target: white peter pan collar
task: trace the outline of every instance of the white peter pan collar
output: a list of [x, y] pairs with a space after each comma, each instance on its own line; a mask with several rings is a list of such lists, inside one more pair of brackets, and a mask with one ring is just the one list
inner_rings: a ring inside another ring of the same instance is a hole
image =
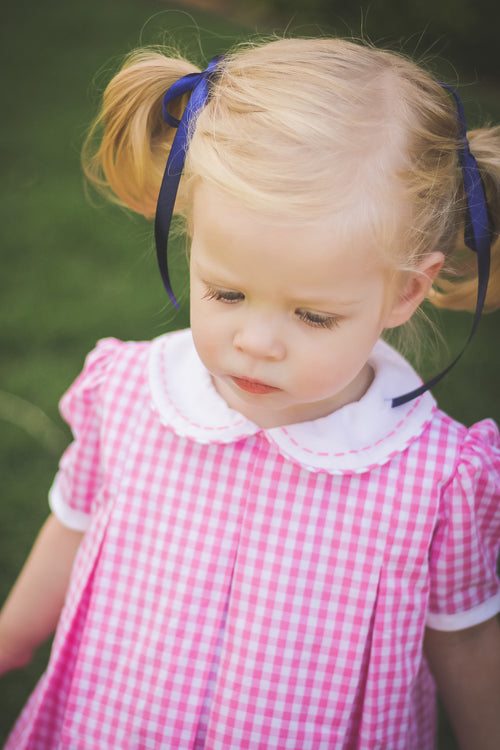
[[434, 399], [429, 392], [409, 403], [394, 409], [391, 406], [391, 399], [407, 392], [422, 384], [420, 378], [403, 358], [384, 342], [378, 341], [369, 360], [375, 374], [374, 381], [365, 395], [357, 402], [351, 403], [326, 417], [312, 421], [264, 430], [227, 406], [213, 386], [210, 376], [198, 356], [193, 343], [190, 329], [160, 336], [152, 343], [149, 366], [150, 389], [153, 401], [162, 422], [181, 436], [190, 438], [201, 443], [226, 443], [261, 433], [286, 457], [313, 471], [325, 471], [332, 474], [347, 473], [360, 473], [387, 462], [394, 454], [402, 451], [422, 433], [437, 407]]

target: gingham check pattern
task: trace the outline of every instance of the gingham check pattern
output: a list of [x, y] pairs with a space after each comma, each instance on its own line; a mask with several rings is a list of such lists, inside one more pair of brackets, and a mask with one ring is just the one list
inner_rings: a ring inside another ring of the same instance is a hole
[[243, 749], [425, 750], [434, 746], [434, 690], [421, 655], [425, 623], [452, 629], [497, 611], [499, 590], [495, 567], [500, 528], [498, 432], [490, 421], [478, 424], [470, 432], [438, 412], [421, 437], [383, 465], [361, 473], [332, 474], [310, 470], [284, 457], [263, 430], [252, 430], [229, 442], [199, 443], [164, 426], [153, 403], [147, 376], [150, 344], [122, 344], [108, 339], [89, 357], [86, 368], [62, 401], [62, 410], [77, 438], [65, 454], [52, 494], [53, 509], [76, 526], [91, 523], [79, 553], [48, 669], [9, 739], [6, 750], [109, 750], [174, 748]]

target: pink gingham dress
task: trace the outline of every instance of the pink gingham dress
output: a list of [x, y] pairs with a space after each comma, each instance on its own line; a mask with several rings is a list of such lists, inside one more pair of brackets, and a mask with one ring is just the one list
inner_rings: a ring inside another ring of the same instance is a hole
[[490, 420], [466, 429], [438, 411], [430, 394], [395, 410], [389, 400], [420, 382], [409, 366], [385, 344], [379, 343], [371, 356], [376, 378], [362, 400], [316, 422], [264, 430], [230, 409], [217, 394], [194, 349], [189, 330], [144, 343], [101, 342], [62, 401], [61, 411], [73, 428], [75, 440], [64, 455], [51, 494], [51, 507], [61, 521], [86, 533], [75, 564], [69, 592], [47, 670], [8, 740], [7, 750], [244, 749], [425, 750], [434, 746], [434, 691], [421, 651], [425, 625], [453, 631], [488, 619], [500, 609], [500, 588], [495, 566], [500, 535], [500, 456], [498, 431]]

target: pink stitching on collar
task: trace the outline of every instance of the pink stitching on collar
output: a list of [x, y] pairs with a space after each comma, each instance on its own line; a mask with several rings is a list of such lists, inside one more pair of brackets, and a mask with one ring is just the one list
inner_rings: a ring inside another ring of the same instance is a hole
[[[412, 404], [412, 406], [410, 410], [392, 430], [390, 433], [378, 439], [375, 443], [356, 450], [334, 453], [328, 451], [324, 452], [317, 452], [303, 446], [296, 441], [289, 433], [285, 426], [281, 428], [281, 429], [291, 443], [308, 454], [320, 457], [330, 457], [335, 458], [364, 452], [376, 447], [396, 433], [403, 423], [413, 412], [423, 397], [423, 395]], [[434, 412], [435, 408], [434, 406], [432, 413]]]
[[[238, 427], [248, 421], [243, 417], [238, 421], [232, 425], [229, 424], [216, 427], [198, 424], [198, 423], [190, 420], [181, 412], [172, 400], [168, 392], [166, 372], [165, 361], [164, 357], [160, 356], [160, 372], [162, 382], [164, 386], [164, 394], [169, 404], [177, 416], [180, 418], [186, 423], [199, 429], [215, 432]], [[161, 349], [160, 354], [164, 353]]]

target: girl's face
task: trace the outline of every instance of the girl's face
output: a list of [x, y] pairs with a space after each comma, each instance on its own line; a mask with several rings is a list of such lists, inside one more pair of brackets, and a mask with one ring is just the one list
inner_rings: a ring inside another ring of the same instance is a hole
[[194, 340], [199, 356], [210, 373], [216, 390], [230, 406], [261, 427], [268, 428], [320, 418], [362, 397], [372, 381], [373, 374], [367, 360], [384, 327], [399, 325], [407, 318], [408, 295], [399, 298], [388, 289], [387, 275], [378, 252], [368, 243], [336, 241], [333, 221], [326, 221], [306, 226], [296, 222], [278, 224], [242, 207], [229, 196], [202, 183], [195, 191], [191, 256], [191, 323]]

